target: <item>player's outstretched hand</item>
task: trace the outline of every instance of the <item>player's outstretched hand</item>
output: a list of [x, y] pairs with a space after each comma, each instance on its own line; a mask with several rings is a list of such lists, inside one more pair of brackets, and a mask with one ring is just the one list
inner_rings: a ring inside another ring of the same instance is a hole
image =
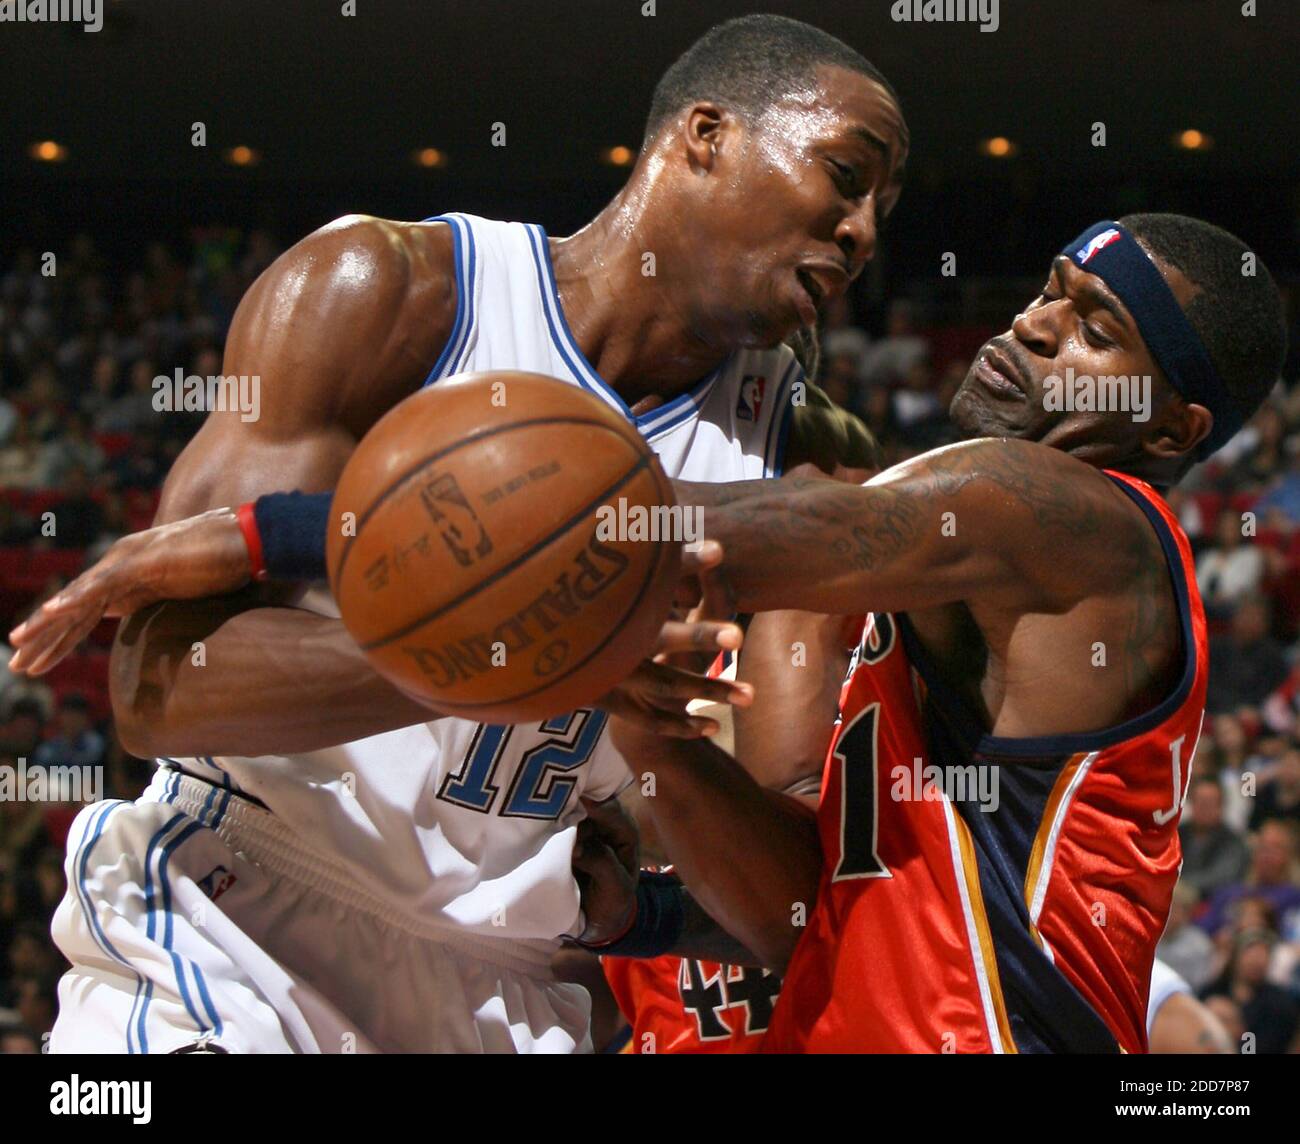
[[652, 659], [644, 660], [629, 677], [600, 701], [601, 708], [640, 731], [680, 738], [696, 738], [715, 734], [720, 726], [715, 719], [688, 713], [685, 706], [693, 700], [742, 706], [751, 704], [754, 690], [747, 684], [708, 678], [704, 671], [721, 650], [739, 650], [744, 636], [737, 624], [709, 617], [721, 614], [725, 604], [710, 597], [708, 572], [722, 561], [722, 548], [716, 541], [707, 541], [697, 549], [683, 552], [683, 582], [695, 585], [694, 608], [686, 620], [670, 620], [664, 624]]
[[219, 509], [129, 535], [115, 542], [100, 560], [44, 604], [10, 633], [9, 640], [17, 650], [8, 664], [15, 671], [39, 676], [54, 667], [105, 617], [125, 616], [160, 600], [201, 598], [235, 591], [249, 582], [251, 569], [248, 550], [233, 510]]
[[586, 927], [578, 937], [583, 943], [596, 944], [615, 939], [627, 930], [635, 909], [636, 886], [639, 875], [639, 833], [635, 822], [616, 797], [600, 802], [582, 798], [587, 816], [578, 826], [572, 861], [574, 877], [578, 883]]

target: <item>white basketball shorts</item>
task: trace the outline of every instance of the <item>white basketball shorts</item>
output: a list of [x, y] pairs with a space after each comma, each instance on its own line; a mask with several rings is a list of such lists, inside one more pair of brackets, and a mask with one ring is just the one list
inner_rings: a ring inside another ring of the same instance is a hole
[[59, 984], [60, 1009], [50, 1044], [52, 1052], [159, 1053], [201, 1050], [236, 1053], [430, 1052], [590, 1052], [589, 997], [580, 986], [557, 982], [550, 975], [548, 944], [470, 937], [441, 926], [435, 933], [369, 895], [336, 857], [314, 852], [261, 806], [180, 772], [161, 771], [147, 793], [137, 802], [111, 801], [81, 811], [68, 837], [68, 892], [53, 920], [53, 937], [72, 965]]

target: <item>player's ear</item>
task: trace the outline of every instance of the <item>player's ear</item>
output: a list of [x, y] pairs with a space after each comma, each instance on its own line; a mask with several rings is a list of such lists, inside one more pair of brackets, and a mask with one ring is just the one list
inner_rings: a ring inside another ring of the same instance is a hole
[[693, 173], [704, 174], [711, 172], [716, 164], [718, 151], [727, 124], [720, 106], [710, 102], [699, 102], [692, 106], [686, 116], [684, 128], [684, 142], [688, 161]]
[[1201, 405], [1184, 401], [1180, 396], [1166, 402], [1158, 421], [1145, 442], [1147, 452], [1159, 458], [1173, 458], [1191, 453], [1210, 433], [1213, 425], [1213, 417], [1207, 408]]

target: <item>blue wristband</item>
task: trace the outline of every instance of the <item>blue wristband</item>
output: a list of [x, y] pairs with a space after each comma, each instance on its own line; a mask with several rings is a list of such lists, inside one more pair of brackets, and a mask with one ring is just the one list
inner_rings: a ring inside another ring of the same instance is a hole
[[332, 493], [310, 494], [292, 492], [263, 495], [255, 501], [253, 511], [262, 548], [263, 564], [269, 579], [288, 581], [313, 581], [326, 579], [326, 541]]
[[670, 952], [679, 940], [684, 924], [684, 888], [674, 875], [644, 871], [640, 873], [637, 889], [637, 906], [635, 919], [629, 931], [617, 940], [606, 945], [585, 946], [602, 955], [644, 958], [656, 957]]

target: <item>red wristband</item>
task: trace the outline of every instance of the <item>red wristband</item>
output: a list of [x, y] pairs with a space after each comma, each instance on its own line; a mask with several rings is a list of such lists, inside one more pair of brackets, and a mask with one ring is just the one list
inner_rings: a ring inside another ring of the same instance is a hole
[[265, 566], [261, 539], [255, 516], [253, 502], [246, 502], [236, 510], [237, 521], [246, 544], [249, 555], [252, 579], [256, 581], [267, 580], [267, 570]]

